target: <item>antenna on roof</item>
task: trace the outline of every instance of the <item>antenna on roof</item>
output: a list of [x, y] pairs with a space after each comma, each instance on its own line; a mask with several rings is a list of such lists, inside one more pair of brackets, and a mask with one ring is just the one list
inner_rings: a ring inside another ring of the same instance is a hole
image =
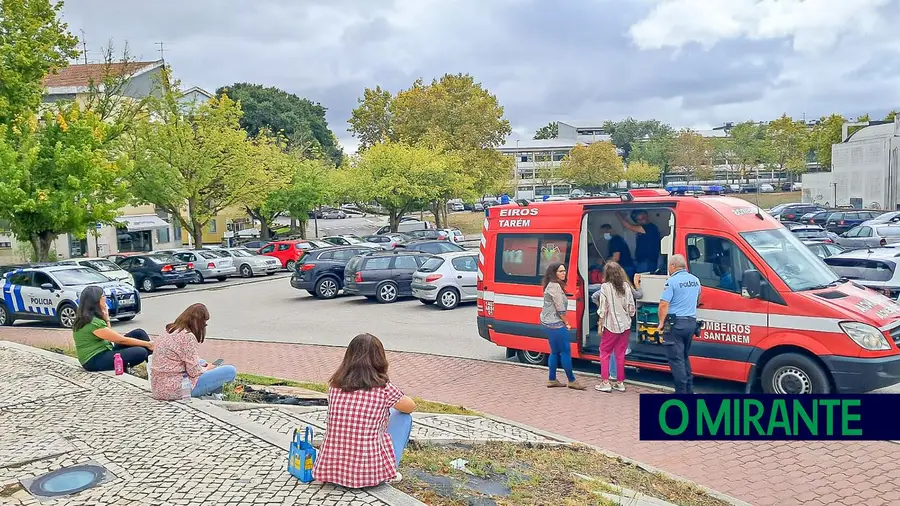
[[164, 42], [158, 42], [154, 43], [159, 46], [158, 52], [160, 53], [160, 58], [163, 62], [165, 61], [164, 54]]
[[83, 62], [84, 64], [88, 64], [88, 53], [86, 41], [85, 33], [83, 29], [80, 30], [81, 35], [81, 39], [83, 55]]

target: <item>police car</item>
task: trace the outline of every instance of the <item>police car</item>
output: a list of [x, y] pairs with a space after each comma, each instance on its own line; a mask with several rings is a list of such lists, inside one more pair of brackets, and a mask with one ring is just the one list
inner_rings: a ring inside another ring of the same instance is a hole
[[64, 328], [71, 328], [75, 322], [76, 309], [81, 292], [88, 286], [94, 285], [102, 287], [106, 296], [110, 318], [125, 321], [133, 319], [140, 311], [141, 303], [138, 291], [133, 287], [121, 282], [115, 281], [94, 270], [77, 266], [56, 265], [52, 266], [17, 269], [3, 274], [0, 283], [2, 287], [2, 299], [0, 299], [0, 326], [10, 325], [16, 320], [32, 320], [55, 321]]

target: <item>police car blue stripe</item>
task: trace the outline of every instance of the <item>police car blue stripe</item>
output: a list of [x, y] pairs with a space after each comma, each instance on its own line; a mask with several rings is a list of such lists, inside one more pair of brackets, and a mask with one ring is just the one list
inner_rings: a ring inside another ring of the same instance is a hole
[[14, 311], [13, 305], [12, 292], [11, 284], [7, 277], [7, 280], [3, 288], [3, 292], [4, 300], [6, 306], [10, 311]]
[[15, 307], [14, 311], [24, 311], [25, 305], [23, 298], [21, 294], [21, 285], [17, 285], [13, 288], [15, 299]]

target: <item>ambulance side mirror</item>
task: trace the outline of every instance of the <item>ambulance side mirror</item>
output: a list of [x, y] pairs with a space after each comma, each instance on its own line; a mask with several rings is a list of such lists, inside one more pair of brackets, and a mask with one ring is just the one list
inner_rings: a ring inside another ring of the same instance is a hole
[[761, 295], [763, 287], [763, 280], [760, 272], [755, 269], [745, 270], [742, 276], [742, 295], [746, 298], [757, 298]]
[[52, 284], [50, 283], [43, 283], [40, 287], [45, 290], [50, 291], [54, 291], [54, 288]]

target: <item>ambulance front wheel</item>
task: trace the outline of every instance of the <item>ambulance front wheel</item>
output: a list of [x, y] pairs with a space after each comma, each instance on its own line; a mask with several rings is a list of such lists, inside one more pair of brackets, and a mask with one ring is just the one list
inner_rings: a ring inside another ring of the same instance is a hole
[[763, 392], [785, 395], [800, 394], [828, 394], [832, 391], [828, 374], [815, 360], [805, 355], [794, 353], [784, 353], [774, 357], [765, 364], [762, 372]]
[[517, 350], [516, 352], [518, 360], [523, 363], [533, 365], [547, 365], [547, 361], [548, 357], [547, 354], [539, 352], [523, 350]]

